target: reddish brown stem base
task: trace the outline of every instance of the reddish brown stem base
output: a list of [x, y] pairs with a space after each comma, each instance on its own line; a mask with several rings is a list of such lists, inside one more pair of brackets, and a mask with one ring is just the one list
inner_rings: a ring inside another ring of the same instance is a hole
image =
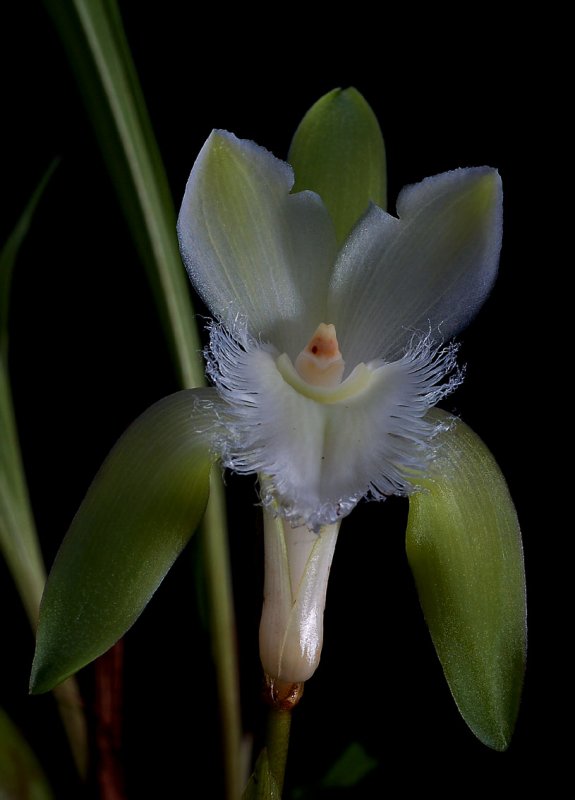
[[124, 656], [122, 639], [117, 644], [97, 660], [95, 666], [95, 768], [100, 800], [125, 800], [125, 778], [121, 759], [123, 718], [123, 668]]

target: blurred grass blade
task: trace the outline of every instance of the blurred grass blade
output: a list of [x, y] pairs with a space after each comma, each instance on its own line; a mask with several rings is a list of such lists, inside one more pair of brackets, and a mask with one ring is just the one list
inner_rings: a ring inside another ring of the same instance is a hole
[[30, 505], [17, 434], [8, 370], [8, 324], [11, 280], [18, 252], [28, 232], [35, 210], [56, 166], [54, 161], [44, 175], [0, 254], [0, 484], [0, 547], [10, 570], [33, 628], [36, 627], [39, 605], [45, 581], [45, 572]]
[[4, 711], [0, 708], [0, 799], [5, 800], [53, 800], [54, 796], [47, 780], [31, 749], [18, 730]]
[[133, 236], [153, 287], [165, 331], [183, 387], [199, 386], [204, 382], [200, 353], [201, 347], [195, 326], [188, 283], [181, 261], [177, 244], [175, 214], [164, 170], [130, 54], [116, 3], [103, 0], [44, 0], [56, 23], [73, 65], [74, 70]]
[[13, 578], [32, 626], [35, 630], [40, 601], [45, 581], [45, 572], [29, 503], [27, 489], [23, 473], [12, 405], [8, 374], [6, 366], [0, 356], [0, 475], [0, 547]]
[[354, 224], [366, 210], [370, 201], [385, 209], [387, 188], [385, 147], [378, 121], [369, 105], [355, 88], [336, 89], [321, 97], [305, 115], [292, 140], [288, 160], [295, 172], [295, 183], [293, 191], [312, 190], [321, 195], [334, 221], [338, 243], [342, 243]]
[[59, 162], [55, 159], [49, 166], [32, 195], [24, 211], [20, 217], [12, 233], [0, 252], [0, 355], [4, 360], [7, 356], [8, 340], [8, 327], [10, 292], [13, 270], [19, 250], [29, 230], [37, 206]]
[[496, 750], [505, 750], [511, 739], [519, 707], [526, 658], [526, 604], [522, 544], [516, 513], [503, 477], [489, 450], [464, 423], [437, 409], [432, 412], [434, 418], [451, 426], [439, 436], [440, 451], [429, 479], [422, 482], [427, 491], [411, 495], [407, 535], [407, 553], [417, 586], [423, 611], [448, 683], [462, 716], [479, 739]]
[[31, 692], [40, 693], [48, 690], [107, 650], [131, 627], [192, 535], [204, 513], [209, 493], [209, 479], [213, 458], [206, 436], [198, 431], [212, 423], [212, 400], [216, 390], [198, 389], [178, 392], [156, 403], [134, 422], [114, 447], [95, 478], [62, 544], [49, 576], [42, 602], [35, 655], [31, 679]]
[[[56, 166], [55, 160], [44, 175], [10, 237], [0, 254], [0, 513], [0, 547], [12, 576], [33, 629], [36, 629], [39, 607], [46, 576], [30, 504], [21, 456], [13, 407], [8, 368], [8, 323], [11, 279], [18, 252], [30, 226], [37, 204]], [[74, 680], [61, 684], [55, 693], [59, 711], [79, 773], [84, 777], [87, 767], [87, 739], [86, 724], [78, 688]]]

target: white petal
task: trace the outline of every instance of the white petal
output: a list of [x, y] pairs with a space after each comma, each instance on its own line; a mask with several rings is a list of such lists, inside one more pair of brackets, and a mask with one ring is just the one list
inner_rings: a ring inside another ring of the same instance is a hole
[[397, 204], [399, 220], [373, 205], [349, 236], [340, 254], [333, 276], [326, 320], [336, 325], [341, 351], [348, 364], [380, 357], [390, 360], [402, 356], [414, 331], [430, 332], [435, 340], [447, 340], [466, 325], [487, 297], [496, 275], [502, 234], [502, 195], [500, 178], [495, 170], [486, 167], [451, 171], [429, 178], [402, 191]]
[[208, 370], [228, 407], [217, 446], [227, 467], [241, 473], [259, 472], [264, 506], [279, 505], [281, 514], [295, 525], [305, 524], [316, 530], [322, 525], [331, 524], [349, 513], [361, 497], [367, 494], [377, 497], [411, 491], [414, 471], [423, 469], [432, 452], [429, 442], [436, 429], [422, 419], [426, 411], [459, 382], [457, 374], [444, 384], [443, 379], [454, 367], [456, 350], [452, 347], [439, 352], [432, 350], [428, 340], [421, 340], [399, 361], [389, 364], [378, 362], [359, 366], [347, 381], [332, 390], [321, 387], [300, 390], [301, 378], [288, 382], [278, 367], [283, 362], [276, 350], [244, 336], [240, 343], [222, 328], [213, 328]]
[[277, 343], [288, 352], [301, 350], [323, 317], [329, 277], [335, 259], [336, 245], [333, 224], [320, 198], [310, 191], [289, 195], [294, 180], [291, 167], [252, 142], [239, 139], [225, 132], [213, 132], [196, 160], [187, 185], [178, 221], [178, 232], [183, 259], [194, 286], [215, 316], [229, 324], [238, 317], [247, 318], [251, 333]]

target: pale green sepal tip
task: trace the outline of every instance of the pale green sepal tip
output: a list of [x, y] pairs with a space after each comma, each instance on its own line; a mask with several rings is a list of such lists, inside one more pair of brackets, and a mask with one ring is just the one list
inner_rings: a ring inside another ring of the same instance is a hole
[[385, 209], [387, 188], [385, 147], [378, 121], [368, 103], [355, 88], [336, 89], [321, 97], [305, 115], [295, 133], [291, 144], [288, 159], [295, 172], [294, 191], [313, 190], [321, 196], [333, 219], [339, 245], [343, 242], [353, 226], [372, 202]]
[[65, 537], [48, 579], [41, 606], [36, 649], [29, 691], [35, 694], [49, 690], [111, 647], [134, 623], [200, 522], [208, 499], [210, 470], [214, 460], [204, 431], [211, 426], [215, 389], [183, 390], [161, 400], [141, 415], [128, 429], [112, 450], [93, 482]]
[[504, 479], [491, 453], [469, 427], [436, 408], [431, 414], [435, 420], [446, 423], [449, 428], [438, 436], [439, 452], [428, 479], [422, 481], [424, 491], [411, 495], [407, 534], [407, 552], [422, 607], [436, 650], [455, 701], [466, 723], [483, 743], [496, 750], [505, 750], [509, 745], [518, 713], [526, 659], [526, 597], [522, 542], [516, 513]]
[[278, 788], [277, 783], [271, 771], [268, 758], [267, 749], [264, 748], [258, 757], [254, 771], [242, 795], [242, 800], [281, 800], [281, 794]]

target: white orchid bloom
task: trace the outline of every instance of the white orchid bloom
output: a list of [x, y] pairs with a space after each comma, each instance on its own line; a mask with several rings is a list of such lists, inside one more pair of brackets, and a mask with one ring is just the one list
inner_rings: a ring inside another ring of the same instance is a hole
[[426, 412], [461, 382], [455, 363], [456, 347], [449, 341], [467, 324], [487, 297], [497, 272], [502, 230], [502, 195], [499, 175], [491, 168], [460, 169], [434, 176], [404, 189], [397, 200], [397, 218], [372, 204], [338, 250], [332, 221], [320, 197], [311, 191], [292, 194], [293, 169], [259, 146], [224, 132], [213, 132], [203, 147], [188, 182], [178, 222], [181, 250], [191, 281], [215, 318], [207, 355], [209, 372], [219, 396], [211, 405], [212, 439], [223, 464], [238, 473], [258, 473], [266, 519], [266, 587], [260, 642], [262, 659], [267, 675], [286, 684], [309, 679], [320, 658], [325, 591], [339, 523], [362, 498], [411, 493], [433, 456], [437, 426], [426, 420]]
[[[211, 134], [192, 169], [178, 223], [181, 248], [191, 280], [213, 315], [206, 361], [214, 387], [182, 390], [153, 404], [127, 429], [98, 472], [68, 531], [50, 574], [43, 597], [31, 683], [32, 692], [46, 691], [109, 648], [136, 620], [204, 515], [215, 460], [237, 472], [258, 474], [264, 517], [265, 561], [264, 607], [260, 627], [260, 653], [276, 722], [299, 700], [303, 684], [320, 663], [327, 582], [341, 521], [363, 497], [381, 499], [392, 493], [411, 495], [405, 546], [426, 621], [446, 678], [463, 718], [482, 742], [500, 751], [508, 746], [518, 713], [526, 654], [526, 600], [521, 533], [506, 481], [486, 446], [466, 425], [434, 405], [461, 382], [453, 338], [471, 320], [489, 293], [497, 271], [502, 229], [502, 193], [498, 172], [489, 168], [460, 169], [435, 176], [400, 192], [396, 217], [367, 201], [386, 202], [385, 148], [376, 117], [356, 89], [329, 92], [310, 109], [295, 133], [290, 150], [297, 182], [290, 167], [260, 147], [220, 131]], [[287, 733], [282, 721], [281, 748]]]

